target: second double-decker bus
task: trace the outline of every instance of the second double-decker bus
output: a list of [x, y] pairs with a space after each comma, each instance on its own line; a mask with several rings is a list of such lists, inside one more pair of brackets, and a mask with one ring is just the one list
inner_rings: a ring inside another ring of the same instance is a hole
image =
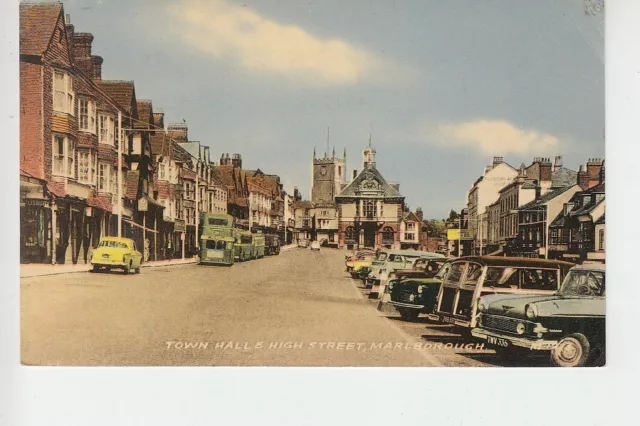
[[200, 241], [199, 264], [211, 264], [232, 265], [234, 262], [234, 253], [235, 231], [233, 224], [233, 216], [220, 213], [206, 213], [201, 216], [200, 227]]
[[253, 234], [254, 257], [255, 259], [262, 258], [265, 256], [265, 235], [263, 234]]
[[242, 231], [236, 230], [236, 242], [234, 246], [234, 253], [235, 259], [242, 262], [248, 260], [255, 258], [255, 249], [253, 241], [253, 234], [247, 231]]

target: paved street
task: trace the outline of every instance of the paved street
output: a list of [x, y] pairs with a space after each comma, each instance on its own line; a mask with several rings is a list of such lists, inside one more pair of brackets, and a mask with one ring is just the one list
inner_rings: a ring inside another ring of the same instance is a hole
[[424, 320], [414, 323], [401, 322], [393, 311], [379, 312], [374, 302], [366, 298], [359, 282], [349, 278], [344, 271], [344, 251], [324, 249], [319, 252], [296, 248], [277, 256], [235, 265], [229, 268], [186, 265], [142, 269], [142, 274], [125, 276], [119, 273], [79, 273], [21, 279], [22, 363], [29, 365], [255, 365], [304, 366], [474, 366], [493, 365], [495, 356], [491, 350], [480, 350], [445, 326], [431, 324]]

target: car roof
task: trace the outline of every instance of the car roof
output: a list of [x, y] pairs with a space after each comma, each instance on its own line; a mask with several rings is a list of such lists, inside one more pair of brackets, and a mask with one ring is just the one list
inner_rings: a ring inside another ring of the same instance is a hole
[[559, 266], [564, 267], [572, 267], [576, 265], [565, 261], [531, 258], [504, 257], [500, 256], [465, 256], [451, 260], [454, 262], [465, 261], [471, 261], [490, 266], [514, 266], [527, 267], [554, 268]]
[[600, 271], [604, 272], [606, 268], [605, 264], [599, 263], [584, 263], [581, 265], [577, 265], [572, 268], [572, 269], [579, 270], [589, 270]]
[[123, 242], [127, 242], [132, 243], [133, 241], [132, 239], [124, 237], [106, 236], [108, 237], [104, 237], [99, 241], [110, 241]]

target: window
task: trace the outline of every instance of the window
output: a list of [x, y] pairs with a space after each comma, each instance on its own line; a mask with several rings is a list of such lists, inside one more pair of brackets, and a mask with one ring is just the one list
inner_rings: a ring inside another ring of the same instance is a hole
[[109, 187], [111, 179], [110, 173], [111, 169], [110, 165], [103, 163], [99, 163], [98, 172], [98, 190], [100, 191], [109, 192], [111, 188]]
[[372, 200], [365, 200], [363, 204], [364, 204], [364, 215], [367, 217], [375, 217], [376, 215], [376, 202]]
[[98, 122], [99, 128], [98, 127], [99, 142], [106, 144], [114, 145], [114, 118], [111, 116], [100, 114]]
[[110, 171], [110, 189], [113, 193], [117, 192], [117, 169], [111, 167], [109, 173]]
[[413, 222], [407, 222], [407, 230], [411, 231], [415, 230], [415, 223]]
[[405, 240], [409, 241], [413, 241], [414, 239], [414, 234], [412, 233], [405, 233]]
[[54, 71], [54, 77], [53, 88], [54, 92], [53, 97], [53, 107], [54, 111], [74, 115], [74, 99], [75, 95], [73, 91], [73, 83], [70, 75], [61, 71]]
[[74, 164], [75, 150], [73, 143], [68, 137], [60, 135], [55, 135], [53, 143], [53, 173], [56, 175], [74, 178], [75, 176]]
[[115, 140], [116, 148], [118, 147], [117, 143], [120, 143], [120, 150], [121, 150], [123, 154], [128, 154], [128, 150], [126, 145], [126, 141], [124, 135], [124, 130], [120, 129], [119, 133], [115, 127], [115, 119], [113, 124], [114, 128]]
[[165, 174], [166, 166], [164, 163], [160, 163], [159, 166], [159, 179], [165, 179]]
[[393, 228], [389, 227], [385, 227], [383, 231], [382, 236], [383, 244], [392, 244], [394, 240], [394, 232]]
[[78, 179], [80, 182], [90, 184], [92, 181], [92, 159], [89, 152], [78, 152]]
[[79, 120], [79, 129], [83, 131], [87, 131], [92, 133], [96, 133], [96, 115], [95, 104], [93, 101], [86, 99], [82, 98], [78, 100]]
[[600, 229], [599, 232], [599, 250], [604, 250], [605, 248], [605, 231], [604, 229]]

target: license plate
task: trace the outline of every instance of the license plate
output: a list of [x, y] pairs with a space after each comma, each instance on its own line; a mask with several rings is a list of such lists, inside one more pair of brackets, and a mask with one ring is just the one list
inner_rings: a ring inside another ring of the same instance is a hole
[[491, 336], [487, 336], [487, 343], [493, 345], [501, 347], [508, 347], [509, 345], [509, 341], [505, 339], [497, 337]]
[[441, 322], [442, 322], [450, 324], [455, 324], [455, 319], [451, 317], [445, 316], [441, 316]]
[[105, 258], [109, 258], [109, 254], [103, 254], [102, 257]]

